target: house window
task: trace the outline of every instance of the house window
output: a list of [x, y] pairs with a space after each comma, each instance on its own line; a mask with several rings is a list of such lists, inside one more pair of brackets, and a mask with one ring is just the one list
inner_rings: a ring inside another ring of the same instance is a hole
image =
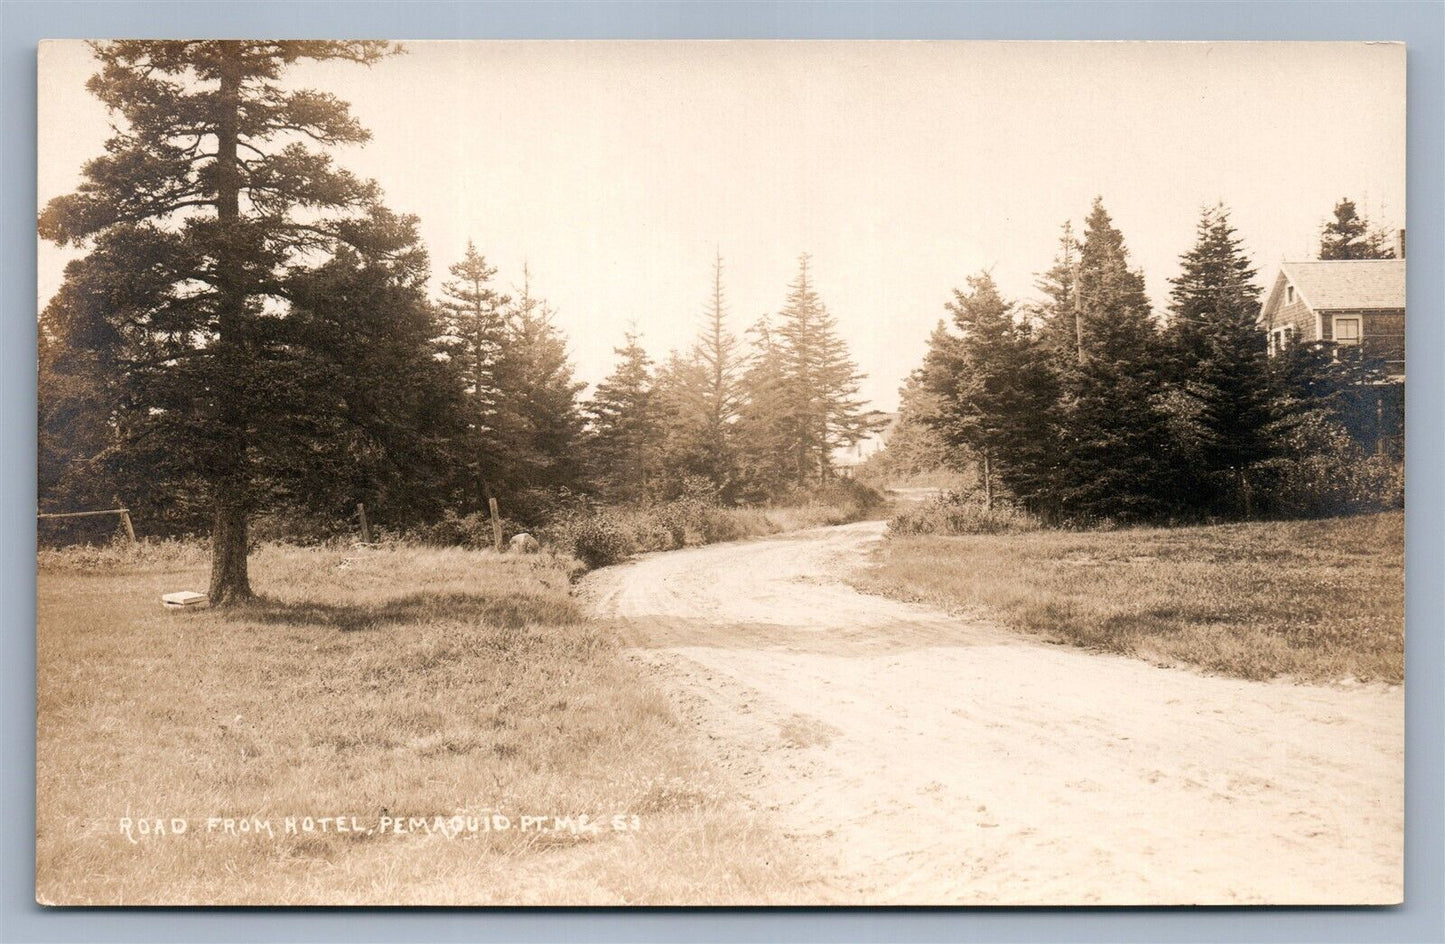
[[1340, 345], [1354, 345], [1359, 343], [1361, 336], [1361, 320], [1357, 317], [1337, 317], [1334, 321], [1334, 340]]
[[1295, 300], [1295, 289], [1293, 285], [1287, 285], [1286, 290], [1286, 302], [1292, 304]]

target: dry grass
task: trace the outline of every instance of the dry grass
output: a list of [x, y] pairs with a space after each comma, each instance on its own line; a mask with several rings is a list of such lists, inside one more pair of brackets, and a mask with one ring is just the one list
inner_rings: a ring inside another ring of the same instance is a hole
[[878, 565], [859, 582], [868, 591], [992, 616], [1017, 629], [1060, 642], [1252, 679], [1287, 676], [1302, 680], [1374, 680], [1397, 683], [1403, 680], [1404, 520], [1400, 512], [1337, 519], [1164, 529], [1133, 529], [1105, 533], [1048, 531], [1010, 535], [891, 537], [878, 553]]
[[590, 569], [615, 564], [637, 553], [658, 552], [771, 535], [787, 531], [853, 522], [884, 513], [888, 503], [881, 493], [842, 479], [822, 486], [809, 495], [793, 495], [791, 500], [769, 507], [722, 507], [708, 501], [686, 498], [644, 505], [602, 507], [560, 516], [540, 532], [543, 545], [571, 555]]
[[871, 510], [827, 505], [802, 505], [778, 507], [729, 509], [723, 513], [736, 522], [737, 538], [763, 536], [798, 530], [848, 523], [866, 518]]
[[[569, 564], [553, 557], [501, 558], [485, 552], [398, 548], [361, 551], [267, 548], [253, 556], [253, 581], [272, 595], [258, 606], [235, 611], [165, 612], [157, 600], [163, 591], [204, 588], [204, 563], [182, 549], [43, 556], [39, 582], [37, 899], [56, 904], [638, 904], [782, 901], [803, 884], [771, 835], [734, 808], [692, 751], [691, 734], [619, 651], [606, 627], [587, 623], [568, 591]], [[353, 817], [373, 831], [390, 818], [466, 816], [464, 834], [285, 832], [285, 817]], [[596, 832], [521, 828], [521, 816], [624, 816]], [[139, 837], [140, 819], [186, 818], [186, 834]], [[229, 835], [210, 818], [270, 821], [274, 834]], [[507, 831], [466, 832], [495, 812], [511, 818]], [[119, 826], [130, 817], [133, 844]]]

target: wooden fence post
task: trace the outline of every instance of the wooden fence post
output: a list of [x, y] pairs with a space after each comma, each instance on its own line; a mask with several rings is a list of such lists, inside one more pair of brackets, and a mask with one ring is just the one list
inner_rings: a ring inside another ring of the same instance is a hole
[[123, 508], [119, 510], [120, 517], [128, 538], [130, 544], [134, 545], [137, 541], [131, 518], [127, 509]]
[[493, 534], [494, 548], [499, 555], [502, 551], [502, 529], [498, 511], [498, 504], [496, 498], [492, 497], [488, 499]]
[[365, 510], [364, 503], [358, 503], [357, 507], [359, 516], [362, 544], [371, 544], [371, 536]]

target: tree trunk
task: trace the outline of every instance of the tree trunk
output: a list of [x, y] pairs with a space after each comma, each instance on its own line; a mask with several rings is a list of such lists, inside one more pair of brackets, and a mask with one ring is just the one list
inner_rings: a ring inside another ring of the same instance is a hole
[[988, 452], [982, 453], [983, 467], [983, 479], [985, 498], [985, 508], [992, 511], [993, 505], [993, 494], [990, 458]]
[[828, 416], [825, 410], [820, 417], [819, 428], [820, 439], [819, 450], [819, 484], [826, 484], [830, 477], [831, 469], [831, 459], [828, 432]]
[[225, 606], [248, 601], [252, 596], [248, 576], [248, 515], [240, 497], [227, 488], [216, 498], [212, 535], [212, 561], [210, 585], [208, 594], [210, 606]]
[[212, 537], [212, 564], [209, 596], [211, 606], [225, 606], [252, 598], [247, 571], [247, 489], [249, 482], [247, 466], [247, 415], [242, 378], [247, 368], [244, 329], [246, 295], [241, 248], [238, 244], [240, 181], [238, 156], [241, 67], [239, 43], [223, 43], [217, 123], [216, 204], [221, 230], [216, 262], [219, 326], [216, 348], [223, 377], [242, 386], [222, 391], [218, 435], [220, 442], [212, 472], [216, 495]]

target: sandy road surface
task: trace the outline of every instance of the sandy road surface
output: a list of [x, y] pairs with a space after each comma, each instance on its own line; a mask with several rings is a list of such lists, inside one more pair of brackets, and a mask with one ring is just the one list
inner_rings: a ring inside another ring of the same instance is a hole
[[881, 536], [881, 523], [864, 523], [650, 556], [590, 575], [585, 592], [602, 615], [618, 619], [632, 655], [649, 665], [751, 808], [773, 819], [817, 868], [819, 901], [853, 903], [1387, 903], [1402, 897], [1403, 701], [1401, 689], [1304, 686], [1216, 678], [1034, 641], [991, 625], [855, 592], [840, 580]]

